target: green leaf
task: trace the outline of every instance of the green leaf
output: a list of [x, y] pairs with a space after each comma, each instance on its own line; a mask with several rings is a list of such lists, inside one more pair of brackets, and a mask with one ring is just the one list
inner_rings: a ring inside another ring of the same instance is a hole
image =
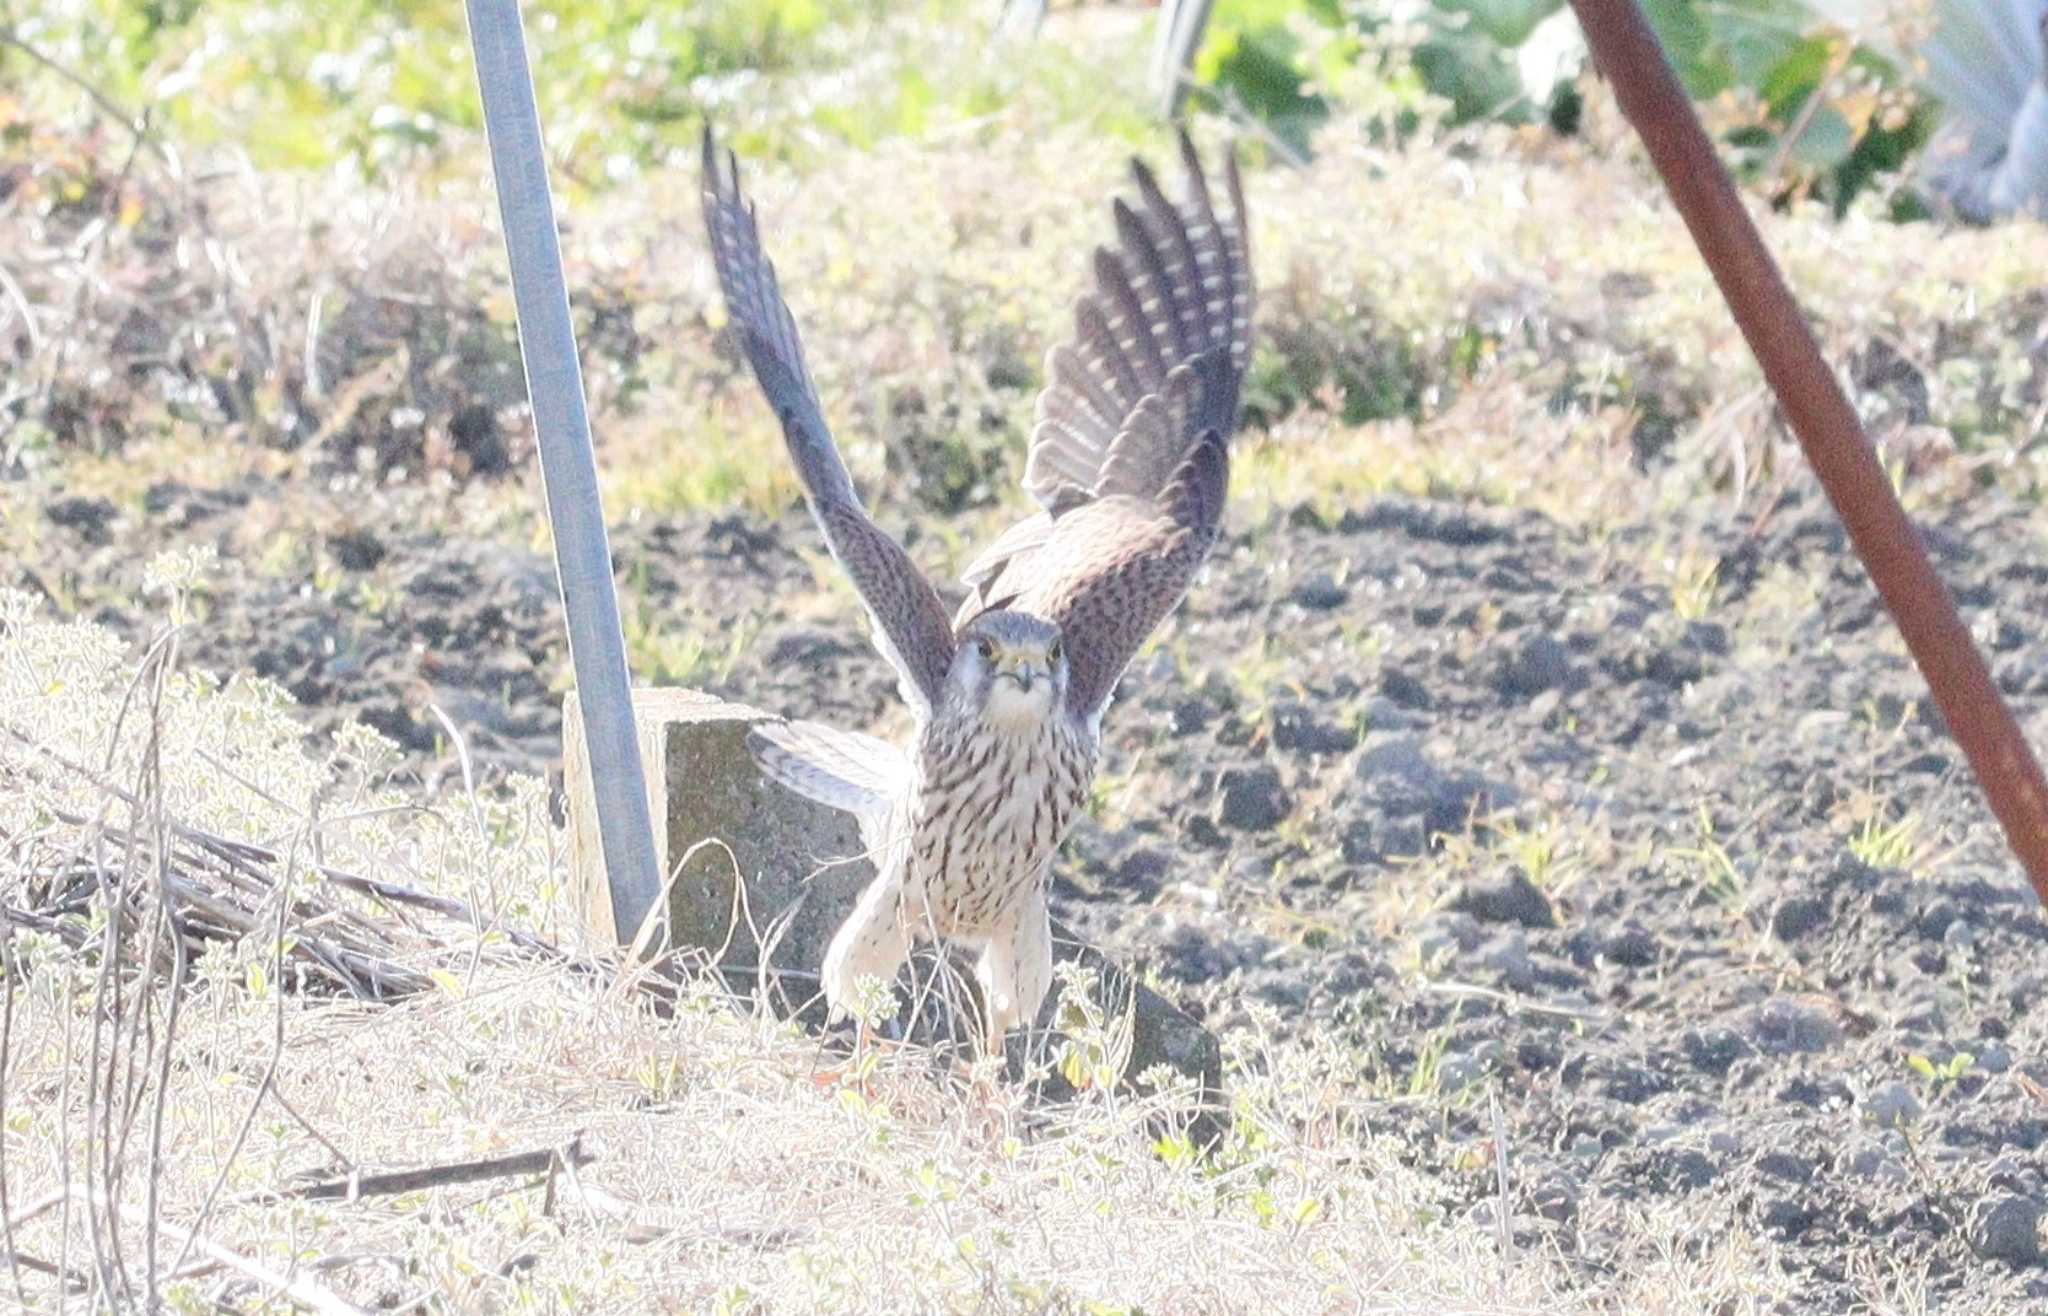
[[1797, 43], [1773, 63], [1757, 83], [1758, 93], [1775, 113], [1792, 114], [1810, 91], [1818, 87], [1829, 71], [1833, 60], [1833, 40], [1824, 36], [1817, 36]]
[[1060, 1067], [1062, 1076], [1070, 1086], [1077, 1090], [1086, 1090], [1090, 1085], [1092, 1067], [1081, 1046], [1069, 1043], [1062, 1056]]
[[1848, 159], [1856, 144], [1852, 130], [1844, 117], [1832, 107], [1824, 107], [1814, 114], [1792, 146], [1790, 156], [1797, 161], [1819, 168], [1832, 168]]
[[1564, 0], [1437, 0], [1437, 7], [1445, 11], [1469, 15], [1470, 30], [1481, 33], [1500, 47], [1519, 47], [1543, 20], [1564, 7]]
[[1725, 59], [1715, 53], [1707, 25], [1693, 0], [1644, 0], [1643, 11], [1689, 95], [1696, 99], [1711, 98], [1727, 88], [1733, 83], [1733, 73]]

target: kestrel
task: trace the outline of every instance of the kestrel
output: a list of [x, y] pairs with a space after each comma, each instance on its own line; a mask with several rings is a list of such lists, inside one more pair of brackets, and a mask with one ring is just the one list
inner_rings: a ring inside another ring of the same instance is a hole
[[1114, 202], [1117, 245], [1095, 251], [1092, 286], [1076, 302], [1074, 338], [1049, 352], [1022, 483], [1042, 509], [1008, 528], [965, 572], [966, 597], [950, 618], [937, 590], [898, 543], [869, 519], [828, 429], [796, 332], [730, 154], [705, 133], [702, 199], [714, 260], [732, 324], [763, 393], [778, 416], [813, 519], [865, 605], [877, 647], [893, 666], [917, 727], [907, 748], [807, 721], [761, 725], [751, 743], [766, 773], [802, 795], [853, 813], [878, 873], [830, 944], [820, 978], [834, 1016], [850, 1012], [863, 976], [892, 983], [919, 936], [980, 949], [976, 969], [992, 1051], [1011, 1026], [1033, 1022], [1053, 976], [1047, 896], [1051, 860], [1086, 799], [1098, 761], [1101, 718], [1119, 678], [1147, 635], [1181, 600], [1217, 538], [1241, 383], [1249, 355], [1253, 294], [1245, 203], [1234, 157], [1225, 157], [1228, 214], [1220, 216], [1191, 141], [1180, 134], [1185, 196], [1172, 202], [1142, 160], [1131, 162], [1138, 198]]

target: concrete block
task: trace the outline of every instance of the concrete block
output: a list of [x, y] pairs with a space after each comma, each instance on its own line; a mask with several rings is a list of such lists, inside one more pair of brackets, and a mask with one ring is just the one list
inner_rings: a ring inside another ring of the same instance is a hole
[[[774, 715], [689, 689], [663, 688], [634, 691], [636, 737], [645, 763], [658, 862], [671, 881], [665, 911], [668, 927], [652, 946], [692, 953], [725, 972], [736, 988], [751, 990], [761, 970], [764, 942], [776, 989], [769, 998], [816, 1025], [824, 1014], [813, 998], [826, 945], [874, 874], [851, 816], [796, 795], [761, 774], [745, 744], [748, 728]], [[1129, 1022], [1128, 1043], [1114, 1048], [1126, 1080], [1162, 1063], [1192, 1078], [1212, 1097], [1220, 1093], [1220, 1051], [1213, 1035], [1132, 976], [1055, 923], [1055, 961], [1080, 963], [1096, 975], [1094, 998], [1105, 1018]], [[587, 932], [598, 945], [616, 946], [579, 707], [573, 691], [564, 700], [564, 752], [571, 876]], [[1056, 982], [1030, 1038], [1012, 1036], [1008, 1055], [1013, 1074], [1021, 1073], [1028, 1058], [1054, 1061], [1050, 1096], [1065, 1088], [1057, 1063], [1062, 1039], [1053, 1027], [1061, 993]]]
[[[791, 793], [760, 774], [746, 745], [747, 728], [773, 715], [686, 688], [635, 689], [634, 724], [646, 774], [658, 866], [669, 883], [665, 913], [670, 925], [651, 950], [674, 949], [743, 974], [759, 970], [762, 942], [772, 945], [771, 967], [783, 972], [793, 1007], [812, 994], [826, 945], [872, 873], [862, 847], [852, 816]], [[571, 879], [587, 932], [597, 945], [616, 945], [579, 706], [572, 690], [564, 701], [564, 755]]]

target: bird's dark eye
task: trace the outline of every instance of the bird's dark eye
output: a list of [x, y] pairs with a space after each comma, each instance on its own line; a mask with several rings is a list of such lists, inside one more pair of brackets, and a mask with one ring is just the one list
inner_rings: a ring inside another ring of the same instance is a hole
[[977, 640], [977, 648], [980, 655], [985, 661], [992, 661], [995, 656], [995, 646], [990, 639], [984, 637]]
[[1063, 644], [1061, 640], [1055, 638], [1049, 646], [1047, 652], [1049, 661], [1056, 663], [1063, 657]]

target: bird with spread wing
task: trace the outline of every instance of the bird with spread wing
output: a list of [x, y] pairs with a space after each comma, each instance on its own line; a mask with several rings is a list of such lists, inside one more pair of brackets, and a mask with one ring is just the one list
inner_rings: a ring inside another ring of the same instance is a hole
[[907, 748], [808, 721], [762, 724], [750, 742], [766, 773], [800, 794], [854, 814], [878, 873], [830, 944], [820, 976], [834, 1014], [849, 1012], [863, 976], [891, 983], [921, 935], [980, 950], [976, 968], [992, 1050], [1010, 1027], [1033, 1022], [1053, 976], [1047, 895], [1051, 860], [1086, 799], [1098, 760], [1101, 718], [1120, 676], [1152, 629], [1178, 605], [1218, 536], [1242, 380], [1249, 355], [1253, 294], [1245, 204], [1235, 158], [1226, 156], [1222, 213], [1190, 140], [1180, 135], [1184, 196], [1171, 201], [1143, 161], [1132, 161], [1137, 200], [1114, 202], [1117, 243], [1094, 252], [1093, 285], [1076, 302], [1074, 337], [1049, 352], [1023, 480], [1040, 509], [1003, 532], [965, 571], [966, 599], [949, 615], [935, 586], [866, 512], [828, 429], [792, 318], [738, 182], [736, 159], [704, 134], [703, 206], [714, 261], [734, 332], [782, 428], [813, 519], [865, 605], [877, 646], [895, 669], [917, 727]]

